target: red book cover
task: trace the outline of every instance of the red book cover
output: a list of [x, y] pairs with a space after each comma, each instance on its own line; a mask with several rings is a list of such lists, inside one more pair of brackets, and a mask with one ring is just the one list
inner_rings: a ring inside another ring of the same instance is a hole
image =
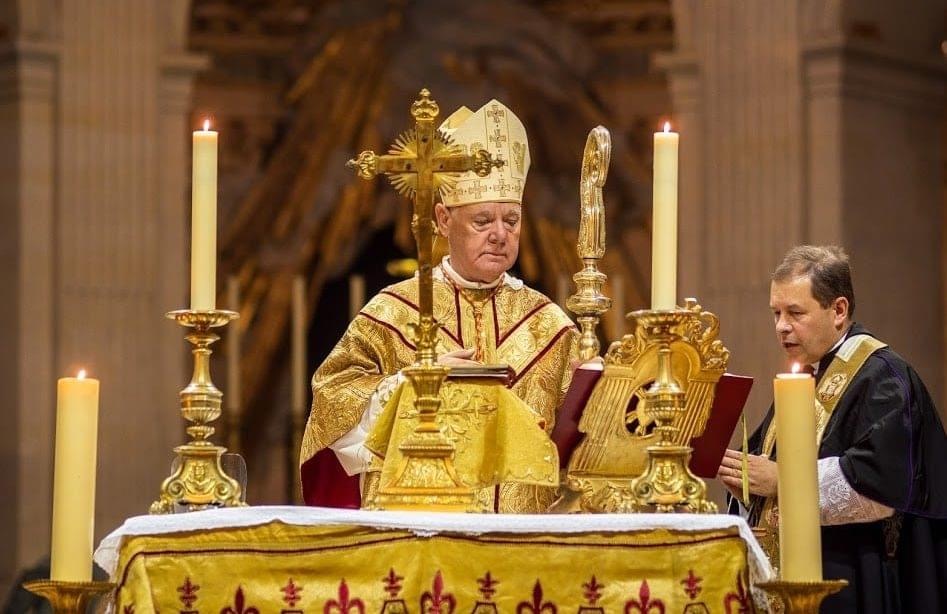
[[700, 437], [693, 438], [690, 445], [694, 449], [688, 466], [696, 476], [704, 478], [714, 478], [727, 448], [749, 394], [754, 378], [725, 373], [717, 383], [713, 402], [705, 431]]
[[557, 447], [560, 463], [560, 468], [565, 468], [572, 453], [583, 436], [578, 430], [578, 424], [592, 392], [603, 371], [603, 365], [595, 363], [578, 366], [574, 373], [572, 381], [560, 408], [552, 435], [552, 439]]

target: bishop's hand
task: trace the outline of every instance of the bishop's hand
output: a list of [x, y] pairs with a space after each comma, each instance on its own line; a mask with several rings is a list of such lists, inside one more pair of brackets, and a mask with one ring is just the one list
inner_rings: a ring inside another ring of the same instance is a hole
[[437, 359], [439, 365], [451, 367], [476, 366], [481, 363], [471, 359], [475, 353], [475, 349], [461, 349], [439, 355]]

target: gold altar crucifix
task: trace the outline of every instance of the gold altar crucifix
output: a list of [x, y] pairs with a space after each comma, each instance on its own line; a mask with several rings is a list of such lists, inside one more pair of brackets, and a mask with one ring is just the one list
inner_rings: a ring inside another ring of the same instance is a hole
[[473, 171], [480, 177], [487, 177], [494, 167], [500, 168], [505, 162], [493, 157], [483, 149], [468, 153], [433, 126], [440, 109], [426, 88], [410, 109], [416, 125], [401, 135], [385, 156], [367, 150], [346, 164], [362, 179], [372, 179], [378, 174], [386, 174], [395, 188], [403, 195], [414, 197], [412, 228], [417, 245], [419, 277], [418, 288], [419, 322], [411, 327], [410, 334], [417, 348], [415, 364], [403, 371], [415, 389], [419, 423], [411, 437], [398, 445], [405, 458], [391, 483], [380, 483], [377, 495], [368, 505], [377, 509], [470, 509], [474, 501], [474, 491], [460, 482], [453, 467], [454, 444], [440, 432], [436, 419], [441, 402], [438, 392], [450, 369], [436, 363], [437, 324], [433, 316], [432, 250], [435, 231], [433, 212], [436, 193], [451, 189], [460, 172]]

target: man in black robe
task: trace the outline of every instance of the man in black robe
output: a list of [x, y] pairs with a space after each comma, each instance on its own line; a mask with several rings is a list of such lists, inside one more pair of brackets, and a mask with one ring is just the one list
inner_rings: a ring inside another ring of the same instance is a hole
[[[823, 577], [848, 580], [849, 586], [823, 602], [822, 613], [947, 612], [947, 439], [943, 419], [914, 368], [852, 319], [855, 304], [848, 258], [841, 248], [804, 246], [791, 249], [773, 275], [771, 301], [778, 339], [790, 360], [814, 371], [818, 398], [830, 401], [833, 408], [823, 412], [818, 468], [822, 530]], [[772, 406], [749, 442], [748, 477], [751, 499], [748, 511], [750, 525], [774, 526], [778, 520], [776, 446], [772, 426], [774, 411]], [[729, 449], [717, 475], [735, 496], [741, 491], [741, 453]], [[863, 341], [862, 363], [857, 367], [848, 363]]]

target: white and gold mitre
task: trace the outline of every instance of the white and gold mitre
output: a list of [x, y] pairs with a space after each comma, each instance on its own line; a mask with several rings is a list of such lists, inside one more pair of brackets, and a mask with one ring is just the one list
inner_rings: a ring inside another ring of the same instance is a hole
[[485, 202], [510, 202], [521, 203], [530, 161], [526, 130], [517, 116], [503, 104], [494, 99], [487, 103], [474, 113], [466, 107], [462, 107], [446, 118], [440, 127], [441, 131], [451, 137], [453, 143], [462, 145], [468, 155], [482, 148], [497, 158], [502, 159], [505, 163], [501, 168], [493, 170], [489, 176], [481, 178], [472, 172], [467, 172], [461, 175], [452, 189], [442, 194], [444, 205], [452, 207]]

